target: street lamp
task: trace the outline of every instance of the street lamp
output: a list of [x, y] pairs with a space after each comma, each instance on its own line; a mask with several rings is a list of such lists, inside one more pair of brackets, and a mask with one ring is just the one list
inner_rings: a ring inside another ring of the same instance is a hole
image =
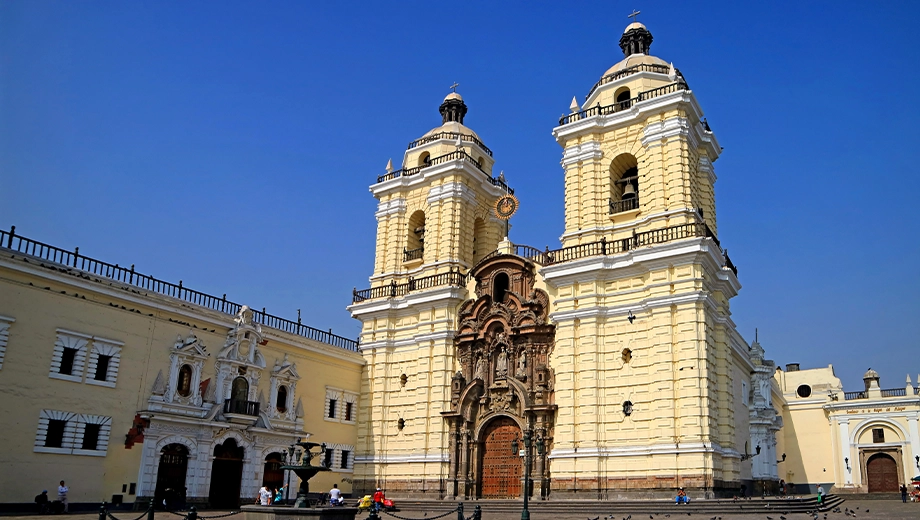
[[[289, 446], [283, 456], [287, 465], [292, 465], [299, 464], [300, 454], [299, 448], [296, 443]], [[288, 495], [290, 484], [290, 471], [287, 471], [285, 489], [284, 503], [288, 505]], [[298, 437], [296, 442], [300, 442], [301, 439]]]
[[[529, 428], [524, 431], [523, 440], [524, 449], [522, 454], [524, 458], [524, 500], [521, 520], [530, 520], [528, 505], [529, 503], [529, 496], [531, 488], [531, 481], [530, 476], [533, 456], [530, 449], [533, 443], [533, 429]], [[536, 447], [539, 455], [543, 455], [545, 448], [545, 443], [543, 437], [538, 433], [536, 441]], [[519, 449], [520, 445], [516, 436], [512, 442], [512, 453], [521, 455]]]

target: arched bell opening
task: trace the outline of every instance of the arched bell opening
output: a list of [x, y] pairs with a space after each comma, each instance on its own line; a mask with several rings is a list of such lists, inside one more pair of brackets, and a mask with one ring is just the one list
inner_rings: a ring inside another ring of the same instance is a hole
[[629, 108], [631, 105], [631, 90], [627, 87], [622, 87], [616, 91], [615, 96], [615, 101], [617, 105], [617, 109], [621, 110]]
[[424, 251], [425, 231], [426, 220], [424, 211], [417, 210], [409, 218], [406, 244], [403, 261], [408, 261], [423, 258]]
[[505, 302], [510, 285], [510, 279], [507, 273], [500, 272], [496, 274], [493, 280], [493, 289], [492, 298], [494, 302], [501, 303]]
[[609, 168], [610, 180], [610, 215], [639, 208], [639, 188], [638, 163], [635, 157], [630, 154], [621, 154], [612, 160]]
[[431, 165], [430, 153], [429, 152], [424, 152], [419, 156], [417, 166], [420, 167], [426, 167]]

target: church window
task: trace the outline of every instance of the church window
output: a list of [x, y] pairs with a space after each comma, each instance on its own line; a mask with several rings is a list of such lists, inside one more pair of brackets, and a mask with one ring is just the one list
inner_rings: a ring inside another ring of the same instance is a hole
[[493, 301], [498, 302], [505, 302], [506, 294], [508, 292], [510, 283], [508, 275], [505, 273], [497, 273], [493, 279]]
[[345, 404], [344, 420], [346, 421], [350, 421], [354, 420], [353, 417], [353, 404], [355, 403], [347, 402]]
[[342, 450], [341, 453], [340, 469], [349, 469], [349, 465], [351, 452], [348, 450]]
[[102, 425], [98, 424], [86, 424], [81, 445], [81, 449], [86, 450], [96, 450]]
[[231, 396], [231, 400], [241, 402], [248, 401], [249, 385], [247, 380], [243, 377], [237, 377], [232, 381]]
[[45, 447], [55, 448], [59, 448], [63, 447], [64, 434], [67, 423], [67, 420], [51, 419], [48, 423], [47, 431], [44, 444]]
[[408, 224], [408, 230], [406, 246], [404, 252], [404, 261], [409, 261], [423, 258], [425, 234], [425, 215], [423, 211], [419, 210], [413, 213], [410, 218]]
[[191, 393], [191, 384], [193, 373], [191, 366], [185, 363], [179, 370], [177, 384], [177, 393], [183, 397], [188, 397]]
[[810, 385], [801, 385], [796, 389], [796, 394], [801, 398], [806, 398], [810, 396], [812, 391]]
[[327, 468], [331, 468], [333, 463], [333, 459], [334, 451], [333, 449], [327, 449], [324, 453], [324, 457], [323, 466]]
[[77, 353], [77, 349], [69, 348], [64, 348], [63, 351], [59, 368], [58, 373], [65, 375], [72, 375], [73, 370], [74, 366], [74, 361]]
[[418, 164], [417, 166], [421, 167], [425, 167], [430, 166], [431, 162], [430, 157], [430, 153], [426, 152], [423, 152], [419, 157]]
[[630, 107], [631, 105], [630, 98], [631, 100], [631, 94], [629, 88], [624, 87], [616, 92], [615, 99], [617, 106], [616, 110], [622, 110]]
[[279, 412], [287, 412], [288, 391], [286, 386], [280, 385], [278, 389], [276, 397], [276, 407]]
[[95, 373], [93, 379], [97, 381], [105, 381], [111, 359], [111, 356], [104, 355], [100, 355], [96, 362], [96, 366]]
[[331, 419], [337, 418], [336, 417], [337, 399], [330, 399], [328, 403], [328, 408], [327, 417]]
[[872, 428], [873, 443], [884, 443], [885, 441], [884, 429], [880, 428]]
[[638, 164], [636, 158], [629, 154], [621, 154], [612, 161], [610, 167], [610, 185], [609, 212], [612, 214], [639, 209], [639, 189]]
[[477, 159], [477, 164], [479, 167], [481, 169], [483, 165], [483, 159], [480, 155]]

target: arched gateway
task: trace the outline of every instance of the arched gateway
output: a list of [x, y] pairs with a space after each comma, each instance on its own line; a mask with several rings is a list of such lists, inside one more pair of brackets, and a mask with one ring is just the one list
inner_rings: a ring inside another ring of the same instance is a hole
[[[552, 441], [554, 412], [552, 370], [548, 365], [548, 358], [553, 346], [554, 328], [548, 321], [549, 298], [545, 291], [534, 287], [534, 265], [526, 259], [511, 254], [488, 257], [471, 271], [476, 281], [476, 298], [462, 304], [459, 314], [459, 327], [455, 341], [461, 368], [452, 379], [451, 411], [442, 412], [450, 427], [449, 494], [462, 497], [503, 498], [520, 497], [522, 491], [523, 459], [513, 451], [513, 440], [518, 439], [518, 447], [523, 449], [523, 430], [532, 430], [533, 439], [540, 438], [549, 449]], [[532, 448], [533, 463], [530, 476], [533, 483], [528, 492], [545, 496], [549, 488], [549, 470], [545, 453]]]
[[899, 483], [897, 463], [890, 455], [883, 453], [873, 454], [866, 462], [866, 469], [869, 493], [874, 493], [887, 492], [891, 493], [898, 492], [899, 488]]

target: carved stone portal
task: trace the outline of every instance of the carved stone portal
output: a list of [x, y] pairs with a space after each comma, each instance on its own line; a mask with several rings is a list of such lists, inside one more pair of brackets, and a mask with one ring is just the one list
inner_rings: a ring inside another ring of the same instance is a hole
[[[535, 435], [543, 437], [546, 447], [544, 454], [533, 453], [534, 461], [530, 477], [535, 482], [529, 493], [544, 496], [549, 492], [549, 466], [546, 460], [552, 442], [554, 413], [553, 372], [548, 361], [554, 342], [555, 327], [548, 323], [549, 299], [545, 292], [534, 287], [534, 265], [526, 259], [513, 255], [497, 255], [475, 266], [472, 274], [476, 280], [476, 298], [462, 303], [459, 313], [459, 328], [455, 341], [460, 368], [452, 380], [451, 410], [442, 413], [450, 425], [450, 478], [452, 495], [460, 497], [520, 496], [520, 480], [514, 493], [506, 489], [507, 482], [493, 481], [499, 474], [490, 462], [496, 456], [494, 451], [500, 448], [492, 436], [500, 423], [503, 431], [521, 431], [532, 427]], [[504, 439], [505, 451], [510, 454], [512, 449], [510, 440]]]

